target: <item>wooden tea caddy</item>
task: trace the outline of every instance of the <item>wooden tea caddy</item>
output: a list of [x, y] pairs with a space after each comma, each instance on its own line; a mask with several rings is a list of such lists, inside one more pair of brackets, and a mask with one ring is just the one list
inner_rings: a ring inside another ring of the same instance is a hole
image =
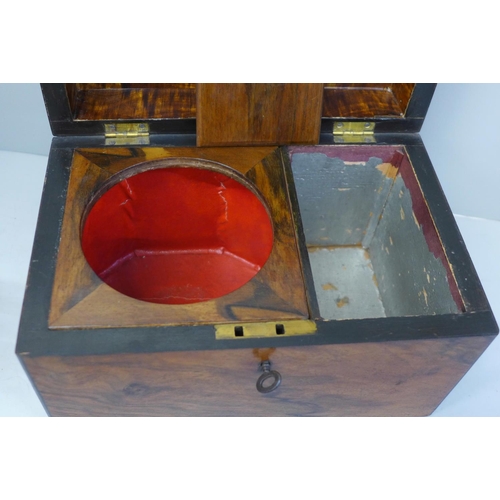
[[42, 89], [54, 137], [51, 148], [18, 337], [16, 351], [48, 413], [54, 416], [282, 416], [380, 416], [427, 415], [433, 411], [493, 340], [499, 329], [419, 135], [435, 84], [43, 84]]

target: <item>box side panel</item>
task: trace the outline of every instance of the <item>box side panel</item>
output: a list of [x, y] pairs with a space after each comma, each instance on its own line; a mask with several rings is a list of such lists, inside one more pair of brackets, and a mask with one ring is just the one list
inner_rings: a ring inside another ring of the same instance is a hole
[[[219, 351], [178, 352], [147, 354], [126, 354], [99, 356], [22, 358], [25, 366], [52, 416], [421, 416], [431, 414], [495, 337], [484, 337], [405, 341], [394, 342], [262, 349], [240, 349], [229, 352]], [[266, 395], [257, 392], [255, 384], [260, 374], [259, 363], [268, 358], [274, 368], [283, 376], [281, 387]]]

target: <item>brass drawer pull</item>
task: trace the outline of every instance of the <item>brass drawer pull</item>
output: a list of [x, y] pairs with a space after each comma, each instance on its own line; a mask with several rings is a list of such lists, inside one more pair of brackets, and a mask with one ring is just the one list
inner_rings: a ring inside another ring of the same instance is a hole
[[[258, 391], [265, 394], [269, 393], [276, 389], [281, 383], [281, 377], [280, 373], [274, 370], [270, 370], [271, 362], [267, 360], [261, 362], [260, 366], [264, 373], [258, 378], [256, 385]], [[274, 379], [270, 385], [263, 385], [270, 379]]]

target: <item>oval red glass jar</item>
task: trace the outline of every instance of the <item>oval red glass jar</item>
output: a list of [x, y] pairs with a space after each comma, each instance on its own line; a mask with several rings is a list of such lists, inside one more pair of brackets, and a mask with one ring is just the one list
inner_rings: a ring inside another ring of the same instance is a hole
[[92, 200], [83, 218], [81, 240], [83, 252], [90, 266], [99, 277], [112, 288], [128, 296], [143, 301], [165, 304], [187, 304], [211, 300], [228, 294], [240, 288], [254, 277], [268, 260], [273, 244], [273, 228], [267, 207], [255, 187], [238, 172], [216, 163], [203, 160], [183, 159], [170, 159], [136, 165], [117, 174]]

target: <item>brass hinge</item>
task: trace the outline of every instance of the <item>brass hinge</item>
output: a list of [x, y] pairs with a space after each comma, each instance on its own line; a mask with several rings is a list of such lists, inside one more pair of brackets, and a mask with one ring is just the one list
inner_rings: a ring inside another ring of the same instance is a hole
[[106, 145], [140, 145], [149, 144], [149, 124], [145, 123], [107, 123], [105, 126]]
[[361, 142], [368, 143], [375, 143], [375, 138], [374, 136], [375, 122], [335, 122], [333, 127], [334, 143], [357, 143]]

